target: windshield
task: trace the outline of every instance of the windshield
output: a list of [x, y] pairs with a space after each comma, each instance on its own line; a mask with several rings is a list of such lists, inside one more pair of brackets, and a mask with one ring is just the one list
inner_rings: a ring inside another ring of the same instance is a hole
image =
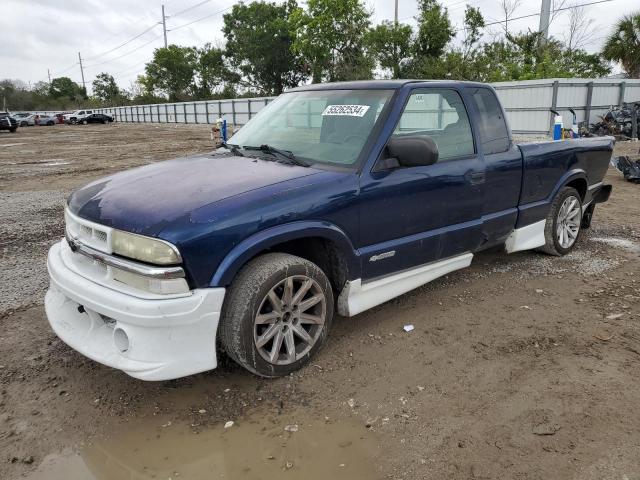
[[265, 145], [293, 153], [296, 157], [308, 162], [348, 166], [355, 164], [383, 109], [393, 94], [393, 90], [323, 90], [286, 93], [276, 99], [264, 108], [239, 131], [229, 139], [228, 144], [237, 146], [241, 148]]

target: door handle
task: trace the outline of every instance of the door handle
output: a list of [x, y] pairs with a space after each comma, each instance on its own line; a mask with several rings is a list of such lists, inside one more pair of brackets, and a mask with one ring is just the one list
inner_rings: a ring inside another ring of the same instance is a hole
[[466, 175], [468, 179], [471, 184], [476, 185], [481, 184], [485, 182], [485, 172], [473, 172]]

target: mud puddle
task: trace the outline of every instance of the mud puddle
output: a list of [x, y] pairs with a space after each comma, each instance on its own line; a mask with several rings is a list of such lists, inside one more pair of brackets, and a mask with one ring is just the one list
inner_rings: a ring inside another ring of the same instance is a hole
[[48, 455], [27, 479], [32, 480], [60, 480], [79, 479], [86, 480], [121, 479], [139, 480], [154, 479], [294, 479], [371, 480], [379, 477], [373, 465], [378, 449], [374, 433], [366, 429], [363, 423], [350, 419], [311, 418], [303, 414], [281, 414], [267, 413], [236, 421], [232, 426], [221, 424], [212, 425], [205, 430], [196, 431], [186, 422], [181, 426], [156, 417], [132, 423], [126, 431], [115, 433], [107, 439], [98, 441], [76, 452], [69, 451]]

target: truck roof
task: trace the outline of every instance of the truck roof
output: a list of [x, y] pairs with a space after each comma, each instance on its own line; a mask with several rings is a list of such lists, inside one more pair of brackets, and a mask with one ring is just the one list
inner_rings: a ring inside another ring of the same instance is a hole
[[413, 83], [430, 83], [449, 84], [469, 86], [488, 86], [479, 82], [473, 82], [453, 80], [431, 80], [409, 79], [400, 79], [398, 80], [368, 80], [312, 84], [300, 86], [286, 91], [290, 92], [316, 90], [322, 90], [379, 89], [399, 89], [408, 84]]

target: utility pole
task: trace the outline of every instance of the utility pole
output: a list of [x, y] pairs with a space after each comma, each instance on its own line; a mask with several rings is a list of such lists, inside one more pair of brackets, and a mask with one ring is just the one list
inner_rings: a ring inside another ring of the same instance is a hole
[[396, 26], [398, 23], [398, 0], [395, 0], [395, 9], [394, 20]]
[[164, 38], [164, 47], [166, 48], [168, 47], [167, 42], [167, 35], [166, 22], [165, 11], [165, 7], [166, 6], [162, 5], [162, 19]]
[[47, 69], [48, 78], [49, 82], [50, 85], [51, 83], [51, 78], [50, 71], [51, 70]]
[[542, 45], [545, 45], [547, 42], [549, 34], [549, 27], [551, 8], [551, 0], [542, 0], [540, 18], [539, 31], [541, 35], [540, 40]]
[[82, 61], [80, 52], [78, 52], [79, 63], [81, 72], [81, 76], [83, 85], [83, 87], [86, 95], [86, 87], [83, 69]]

